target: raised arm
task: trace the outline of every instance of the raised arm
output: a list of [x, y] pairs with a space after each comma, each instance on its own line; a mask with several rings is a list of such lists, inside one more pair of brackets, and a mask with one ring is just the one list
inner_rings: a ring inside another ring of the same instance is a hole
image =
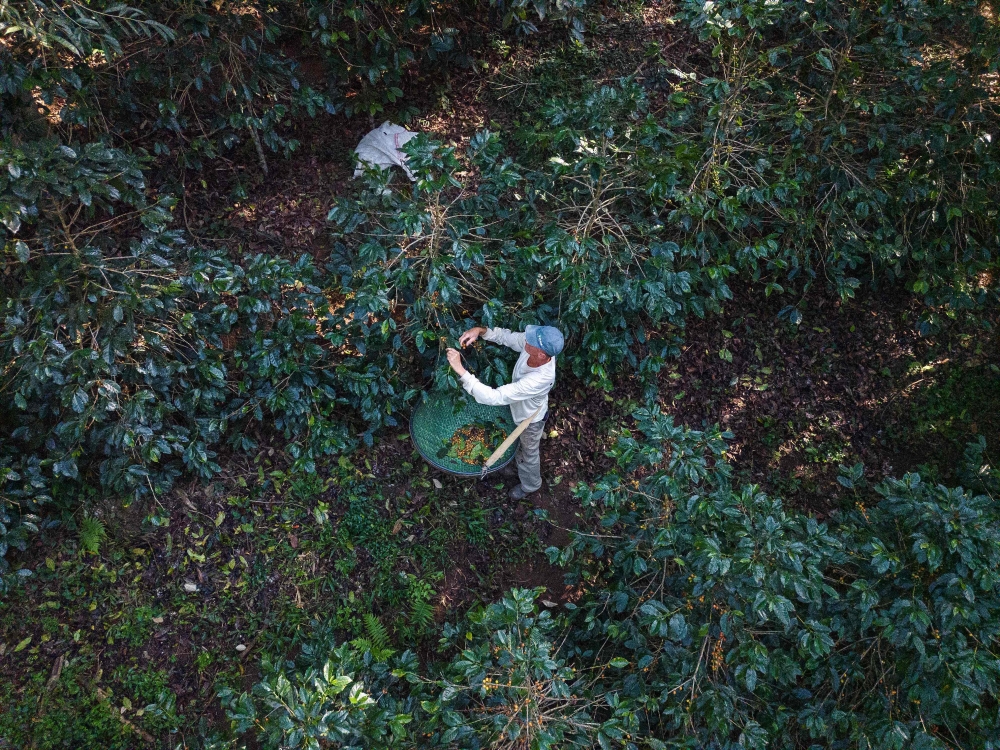
[[466, 371], [460, 377], [463, 388], [474, 397], [477, 402], [481, 404], [495, 406], [502, 406], [525, 400], [532, 397], [546, 394], [552, 388], [554, 381], [542, 373], [530, 373], [519, 381], [496, 388], [489, 387], [477, 379], [475, 375]]
[[459, 337], [459, 344], [463, 348], [472, 344], [480, 337], [487, 341], [507, 346], [517, 352], [522, 352], [525, 347], [525, 333], [514, 333], [508, 329], [499, 328], [475, 327], [468, 330]]
[[508, 329], [500, 328], [487, 329], [483, 336], [484, 340], [506, 346], [518, 352], [524, 351], [525, 345], [525, 334], [522, 332], [515, 333]]

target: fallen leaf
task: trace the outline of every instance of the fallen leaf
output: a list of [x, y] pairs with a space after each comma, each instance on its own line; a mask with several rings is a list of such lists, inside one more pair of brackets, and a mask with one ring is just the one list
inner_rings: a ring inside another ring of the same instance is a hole
[[542, 603], [543, 605], [549, 608], [553, 608], [559, 606], [555, 602], [548, 600], [544, 600], [543, 598]]
[[432, 482], [434, 487], [439, 490], [444, 488], [442, 484], [438, 479], [434, 478], [433, 477]]
[[290, 546], [294, 549], [298, 549], [298, 540], [296, 535], [290, 533], [289, 540]]
[[402, 519], [398, 519], [395, 523], [392, 530], [392, 534], [397, 534], [401, 529], [403, 525]]

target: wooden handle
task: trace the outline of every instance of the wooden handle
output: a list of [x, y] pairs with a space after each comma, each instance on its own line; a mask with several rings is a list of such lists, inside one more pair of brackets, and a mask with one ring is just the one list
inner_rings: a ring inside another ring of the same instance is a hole
[[493, 453], [487, 460], [485, 464], [484, 470], [489, 468], [498, 461], [513, 443], [524, 431], [536, 416], [540, 413], [542, 406], [540, 405], [533, 414], [521, 422], [516, 428]]

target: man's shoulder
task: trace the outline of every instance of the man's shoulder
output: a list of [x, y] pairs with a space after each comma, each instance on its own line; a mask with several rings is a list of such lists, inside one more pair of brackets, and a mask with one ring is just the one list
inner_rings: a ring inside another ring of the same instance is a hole
[[526, 376], [539, 381], [555, 381], [556, 373], [555, 363], [551, 361], [538, 367], [529, 368]]

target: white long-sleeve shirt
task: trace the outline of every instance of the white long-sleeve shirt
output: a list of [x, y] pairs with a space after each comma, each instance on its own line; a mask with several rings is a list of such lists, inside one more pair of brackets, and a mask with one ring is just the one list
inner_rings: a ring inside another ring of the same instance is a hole
[[514, 333], [507, 329], [495, 328], [488, 330], [483, 336], [485, 340], [506, 346], [521, 353], [514, 368], [511, 383], [497, 388], [489, 387], [478, 380], [473, 374], [467, 372], [460, 377], [463, 388], [481, 404], [498, 406], [509, 405], [514, 421], [519, 424], [530, 416], [541, 406], [541, 410], [531, 423], [538, 423], [546, 418], [548, 407], [548, 393], [555, 383], [555, 357], [539, 367], [528, 367], [529, 354], [525, 349], [525, 336], [524, 332]]

